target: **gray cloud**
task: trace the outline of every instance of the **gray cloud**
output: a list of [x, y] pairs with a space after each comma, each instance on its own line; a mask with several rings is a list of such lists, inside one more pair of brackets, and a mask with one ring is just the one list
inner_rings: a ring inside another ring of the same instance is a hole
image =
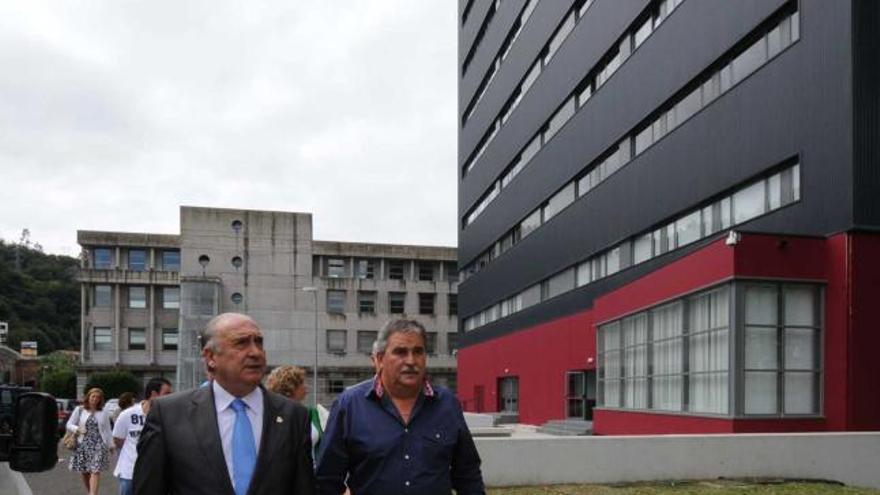
[[313, 212], [317, 239], [455, 245], [455, 130], [456, 3], [445, 0], [221, 2], [39, 2], [0, 2], [0, 161], [0, 180], [6, 187], [0, 201], [0, 237], [12, 239], [25, 227], [51, 251], [76, 254], [75, 229], [176, 232], [180, 204]]

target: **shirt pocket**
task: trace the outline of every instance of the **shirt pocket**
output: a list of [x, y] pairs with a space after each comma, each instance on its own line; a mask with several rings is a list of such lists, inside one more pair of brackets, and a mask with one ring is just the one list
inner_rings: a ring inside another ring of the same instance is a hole
[[446, 427], [432, 427], [420, 432], [419, 437], [423, 458], [429, 466], [446, 468], [451, 465], [454, 449], [457, 442], [457, 430]]

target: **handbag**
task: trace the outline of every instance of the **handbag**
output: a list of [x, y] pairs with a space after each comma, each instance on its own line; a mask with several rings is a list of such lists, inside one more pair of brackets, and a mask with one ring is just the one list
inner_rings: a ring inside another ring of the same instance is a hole
[[[77, 432], [73, 431], [67, 430], [64, 435], [62, 439], [62, 445], [67, 449], [72, 451], [76, 449], [78, 439], [77, 438]], [[80, 418], [80, 409], [78, 406], [75, 412], [76, 418], [76, 423], [78, 423]]]

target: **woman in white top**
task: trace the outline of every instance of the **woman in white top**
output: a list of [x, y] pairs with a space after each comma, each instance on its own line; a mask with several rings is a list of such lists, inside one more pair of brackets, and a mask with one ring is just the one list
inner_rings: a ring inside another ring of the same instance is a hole
[[71, 415], [66, 427], [68, 431], [76, 433], [77, 437], [77, 444], [70, 461], [70, 469], [81, 473], [84, 485], [89, 495], [97, 495], [100, 476], [100, 472], [109, 468], [110, 448], [112, 440], [110, 420], [109, 415], [103, 411], [104, 399], [104, 392], [98, 388], [91, 388], [86, 395], [83, 405], [78, 407]]

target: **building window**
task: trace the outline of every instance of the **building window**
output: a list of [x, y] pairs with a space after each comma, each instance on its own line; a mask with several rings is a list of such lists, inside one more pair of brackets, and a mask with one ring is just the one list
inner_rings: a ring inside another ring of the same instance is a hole
[[362, 259], [357, 261], [356, 268], [356, 274], [357, 278], [362, 279], [374, 279], [374, 261], [369, 259]]
[[345, 382], [343, 377], [339, 376], [329, 376], [327, 382], [327, 392], [331, 394], [337, 394], [342, 393], [345, 389]]
[[107, 308], [111, 307], [112, 303], [112, 287], [109, 285], [95, 285], [94, 288], [94, 307], [99, 308]]
[[731, 338], [729, 329], [730, 315], [730, 285], [725, 285], [600, 326], [598, 338], [599, 350], [599, 401], [602, 406], [638, 410], [686, 411], [713, 414], [729, 414], [729, 382], [730, 378], [728, 357]]
[[129, 301], [129, 308], [141, 309], [147, 307], [146, 298], [146, 287], [130, 286], [132, 287], [128, 287]]
[[448, 332], [447, 335], [447, 342], [449, 353], [452, 354], [458, 349], [459, 343], [459, 332]]
[[179, 337], [177, 328], [162, 328], [162, 350], [168, 351], [169, 350], [177, 350], [178, 348]]
[[358, 309], [359, 313], [366, 314], [374, 314], [375, 312], [376, 293], [373, 291], [358, 291]]
[[163, 309], [180, 309], [180, 287], [163, 287]]
[[435, 293], [418, 293], [419, 301], [419, 314], [428, 315], [433, 315], [434, 313]]
[[389, 266], [388, 278], [394, 280], [404, 280], [405, 277], [404, 272], [404, 260], [388, 260], [388, 268]]
[[389, 312], [393, 314], [401, 314], [405, 313], [405, 306], [406, 292], [389, 292]]
[[180, 252], [175, 250], [167, 250], [162, 252], [162, 262], [163, 270], [168, 271], [180, 271]]
[[457, 304], [457, 294], [448, 294], [448, 315], [457, 315], [458, 311]]
[[445, 263], [445, 271], [447, 280], [451, 282], [459, 282], [459, 274], [458, 269], [456, 263]]
[[107, 351], [112, 350], [112, 333], [110, 327], [93, 327], [93, 350], [98, 351]]
[[366, 354], [371, 354], [373, 344], [376, 340], [378, 333], [377, 331], [372, 331], [360, 330], [357, 334], [357, 348], [358, 352]]
[[336, 258], [329, 258], [327, 261], [327, 276], [331, 278], [342, 278], [346, 276], [345, 263], [344, 259]]
[[128, 350], [145, 350], [146, 346], [146, 334], [144, 328], [128, 328]]
[[98, 269], [113, 269], [113, 254], [110, 248], [95, 248], [93, 255], [93, 268]]
[[433, 262], [420, 261], [418, 264], [418, 281], [434, 281], [434, 269], [435, 267]]
[[326, 294], [327, 312], [330, 313], [345, 313], [346, 292], [341, 290], [328, 290]]
[[748, 415], [791, 415], [819, 413], [820, 339], [819, 310], [819, 290], [813, 286], [803, 285], [751, 284], [745, 287], [744, 413]]
[[438, 336], [437, 332], [426, 332], [426, 337], [425, 342], [426, 350], [427, 354], [431, 355], [435, 355], [437, 352], [437, 336]]
[[327, 330], [326, 337], [327, 352], [334, 354], [344, 354], [346, 350], [347, 330]]
[[128, 251], [128, 269], [132, 271], [142, 271], [146, 270], [147, 266], [146, 257], [146, 251], [138, 249], [133, 249]]

